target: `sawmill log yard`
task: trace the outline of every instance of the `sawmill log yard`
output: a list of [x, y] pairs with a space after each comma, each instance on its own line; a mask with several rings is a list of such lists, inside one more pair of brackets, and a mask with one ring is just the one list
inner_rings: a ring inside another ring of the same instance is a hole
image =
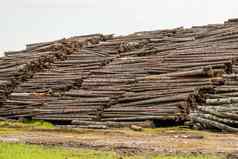
[[220, 24], [212, 24], [187, 28], [180, 27], [172, 29], [136, 32], [128, 35], [118, 36], [111, 34], [94, 34], [64, 38], [53, 41], [27, 44], [25, 50], [5, 52], [5, 56], [0, 58], [0, 140], [4, 143], [26, 143], [32, 145], [57, 146], [73, 149], [89, 148], [98, 151], [115, 151], [122, 159], [127, 155], [147, 154], [152, 156], [158, 154], [172, 155], [176, 154], [211, 155], [215, 154], [225, 158], [234, 159], [238, 157], [238, 19], [230, 19]]

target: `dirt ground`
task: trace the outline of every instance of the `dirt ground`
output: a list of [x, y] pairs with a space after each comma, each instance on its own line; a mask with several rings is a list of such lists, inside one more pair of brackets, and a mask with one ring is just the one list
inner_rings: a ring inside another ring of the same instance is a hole
[[133, 154], [142, 152], [161, 153], [207, 153], [211, 154], [218, 153], [231, 153], [238, 152], [238, 134], [232, 134], [216, 133], [201, 131], [188, 130], [166, 129], [146, 129], [140, 132], [135, 131], [128, 129], [99, 130], [89, 130], [83, 129], [70, 131], [51, 130], [23, 130], [19, 129], [17, 130], [8, 128], [6, 131], [4, 129], [0, 129], [0, 141], [7, 142], [27, 143], [34, 144], [61, 146], [67, 147], [78, 148], [90, 148], [102, 150], [113, 150], [120, 153], [128, 153]]

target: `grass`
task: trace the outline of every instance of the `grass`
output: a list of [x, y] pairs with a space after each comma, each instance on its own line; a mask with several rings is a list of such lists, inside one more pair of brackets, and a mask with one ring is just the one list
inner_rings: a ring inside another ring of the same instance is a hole
[[45, 121], [39, 120], [29, 120], [17, 121], [11, 120], [9, 121], [0, 121], [0, 135], [16, 134], [22, 132], [26, 131], [39, 130], [54, 130], [55, 128], [56, 127], [52, 124]]
[[66, 149], [55, 147], [46, 147], [34, 145], [21, 144], [7, 143], [0, 143], [0, 158], [3, 159], [222, 159], [222, 157], [218, 157], [209, 155], [179, 155], [161, 156], [163, 155], [155, 156], [150, 155], [134, 156], [119, 156], [114, 152], [109, 152], [90, 150], [81, 149], [79, 150]]
[[[10, 131], [20, 131], [37, 130], [48, 131], [67, 132], [84, 133], [84, 132], [88, 133], [89, 132], [95, 132], [95, 130], [90, 129], [86, 131], [84, 130], [86, 129], [60, 129], [56, 127], [52, 124], [48, 122], [41, 120], [28, 120], [16, 121], [12, 120], [10, 121], [0, 121], [0, 134], [3, 134], [9, 130]], [[192, 130], [186, 127], [182, 126], [174, 126], [174, 127], [154, 128], [146, 128], [141, 132], [131, 131], [133, 130], [127, 129], [113, 129], [109, 131], [118, 132], [123, 132], [126, 134], [132, 135], [135, 134], [164, 134], [164, 133], [168, 134], [172, 134], [180, 132], [187, 133], [187, 132], [199, 135], [203, 135], [205, 136], [210, 134], [210, 132]], [[96, 130], [97, 134], [99, 131], [100, 130]], [[108, 130], [104, 130], [102, 131], [106, 131]]]
[[54, 128], [54, 125], [48, 122], [41, 120], [24, 120], [22, 121], [0, 121], [0, 127], [3, 128], [28, 128], [43, 129], [50, 129]]
[[40, 146], [32, 145], [20, 144], [0, 143], [0, 158], [3, 159], [84, 159], [88, 158], [103, 159], [103, 158], [107, 159], [113, 159], [115, 155], [114, 153], [103, 152], [99, 152], [87, 150], [82, 151], [84, 152], [79, 152], [83, 150], [81, 150], [78, 152], [71, 150], [66, 150], [62, 148], [48, 148]]

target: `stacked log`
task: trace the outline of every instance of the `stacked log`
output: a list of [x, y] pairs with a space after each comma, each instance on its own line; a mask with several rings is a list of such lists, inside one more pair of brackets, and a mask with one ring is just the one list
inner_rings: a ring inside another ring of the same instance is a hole
[[[34, 119], [57, 120], [61, 121], [62, 120], [71, 121], [75, 119], [87, 120], [89, 121], [97, 119], [99, 115], [98, 111], [100, 111], [102, 105], [104, 105], [109, 102], [110, 98], [108, 97], [89, 97], [85, 96], [81, 97], [74, 94], [73, 89], [80, 89], [82, 81], [90, 76], [93, 70], [97, 70], [109, 63], [117, 56], [120, 51], [120, 43], [111, 45], [105, 44], [107, 42], [103, 42], [100, 47], [89, 50], [93, 47], [88, 46], [88, 48], [83, 48], [78, 51], [74, 51], [73, 53], [69, 55], [63, 60], [52, 62], [51, 68], [35, 73], [32, 78], [20, 84], [15, 88], [14, 93], [9, 95], [9, 100], [4, 103], [4, 107], [7, 108], [11, 107], [12, 109], [10, 111], [4, 110], [3, 116], [11, 118], [20, 116], [12, 112], [19, 112], [13, 109], [14, 107], [14, 103], [18, 102], [26, 105], [24, 109], [29, 110], [33, 108], [27, 104], [30, 102], [32, 104], [40, 103], [40, 107], [35, 110], [33, 114], [25, 114], [24, 118], [25, 117], [29, 116]], [[27, 98], [21, 97], [26, 95], [27, 93]]]
[[197, 102], [194, 107], [192, 113], [188, 116], [190, 116], [193, 127], [201, 129], [212, 129], [224, 131], [237, 132], [238, 130], [238, 91], [237, 74], [224, 74], [223, 77], [225, 82], [224, 85], [223, 85], [219, 87], [201, 88], [197, 91]]
[[[13, 109], [14, 107], [18, 107], [18, 101], [12, 102], [8, 100], [11, 99], [10, 94], [20, 85], [26, 81], [30, 79], [38, 72], [42, 71], [46, 71], [54, 68], [53, 64], [60, 61], [64, 60], [71, 54], [78, 51], [85, 45], [90, 45], [95, 44], [99, 42], [99, 40], [104, 40], [102, 35], [91, 35], [93, 36], [72, 37], [74, 38], [65, 39], [55, 42], [51, 42], [46, 45], [35, 46], [27, 49], [16, 54], [8, 57], [4, 57], [0, 59], [0, 67], [1, 67], [0, 71], [1, 87], [0, 86], [1, 91], [0, 98], [2, 99], [1, 102], [2, 108], [1, 106], [1, 111], [4, 111], [4, 113], [7, 113], [8, 108], [12, 106], [9, 112], [11, 115], [9, 116], [14, 116]], [[53, 85], [58, 85], [57, 81], [56, 72], [50, 75], [50, 72], [47, 76], [47, 74], [41, 73], [43, 74], [50, 78], [49, 80], [55, 84]], [[37, 86], [32, 86], [37, 88], [44, 89], [43, 85]], [[72, 73], [68, 75], [68, 78], [72, 78], [71, 76], [76, 74]], [[31, 92], [25, 91], [23, 93], [29, 93]], [[67, 77], [64, 77], [64, 81], [67, 78]], [[22, 91], [15, 91], [19, 93]], [[59, 72], [57, 76], [60, 76]], [[32, 93], [37, 93], [37, 91], [36, 91]]]
[[[183, 122], [191, 119], [194, 125], [200, 125], [205, 128], [209, 128], [207, 121], [212, 119], [218, 129], [227, 130], [227, 127], [223, 128], [219, 124], [227, 122], [230, 130], [236, 129], [236, 122], [233, 118], [237, 112], [233, 105], [228, 109], [224, 104], [235, 105], [237, 92], [235, 76], [238, 71], [237, 61], [238, 41], [238, 23], [234, 20], [230, 20], [222, 24], [218, 24], [203, 26], [196, 26], [189, 29], [180, 28], [143, 32], [139, 32], [125, 36], [117, 36], [96, 34], [33, 44], [28, 44], [26, 49], [18, 52], [8, 52], [6, 57], [0, 59], [0, 97], [1, 101], [0, 116], [8, 118], [18, 118], [22, 117], [61, 122], [69, 127], [80, 127], [101, 128], [127, 126], [134, 124], [148, 126], [145, 121], [155, 121], [172, 120], [176, 122]], [[227, 113], [229, 109], [234, 114], [221, 117], [207, 112]], [[220, 103], [227, 100], [233, 103]], [[211, 104], [212, 99], [219, 102]]]
[[191, 76], [191, 72], [179, 72], [167, 74], [146, 76], [141, 78], [137, 78], [137, 82], [130, 85], [130, 89], [125, 90], [125, 93], [118, 97], [114, 102], [109, 108], [105, 108], [102, 116], [104, 121], [119, 121], [142, 120], [149, 120], [158, 119], [163, 120], [171, 119], [179, 121], [180, 120], [184, 120], [188, 113], [189, 105], [188, 101], [190, 97], [190, 95], [197, 86], [202, 85], [209, 85], [212, 83], [208, 79], [203, 77], [204, 73], [204, 70], [198, 71], [194, 70], [193, 73], [198, 72]]
[[12, 86], [15, 87], [15, 85], [20, 83], [32, 77], [35, 73], [51, 67], [51, 64], [57, 61], [64, 60], [67, 56], [67, 55], [71, 54], [81, 48], [84, 43], [89, 41], [93, 39], [97, 39], [101, 38], [102, 34], [100, 37], [96, 37], [86, 38], [85, 37], [72, 40], [72, 39], [60, 41], [59, 43], [51, 43], [45, 46], [39, 47], [34, 47], [23, 51], [11, 57], [4, 57], [0, 59], [0, 80], [10, 81]]

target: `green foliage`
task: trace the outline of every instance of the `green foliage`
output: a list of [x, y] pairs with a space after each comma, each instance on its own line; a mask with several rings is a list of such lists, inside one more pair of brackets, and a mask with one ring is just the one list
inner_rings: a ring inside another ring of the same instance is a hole
[[145, 155], [139, 156], [119, 156], [114, 152], [107, 152], [91, 150], [85, 150], [81, 149], [76, 151], [76, 150], [57, 148], [38, 146], [34, 145], [20, 144], [0, 143], [0, 158], [3, 159], [222, 159], [221, 157], [217, 157], [208, 155], [179, 155], [161, 156], [163, 155], [157, 156], [150, 156], [152, 155], [144, 156]]

